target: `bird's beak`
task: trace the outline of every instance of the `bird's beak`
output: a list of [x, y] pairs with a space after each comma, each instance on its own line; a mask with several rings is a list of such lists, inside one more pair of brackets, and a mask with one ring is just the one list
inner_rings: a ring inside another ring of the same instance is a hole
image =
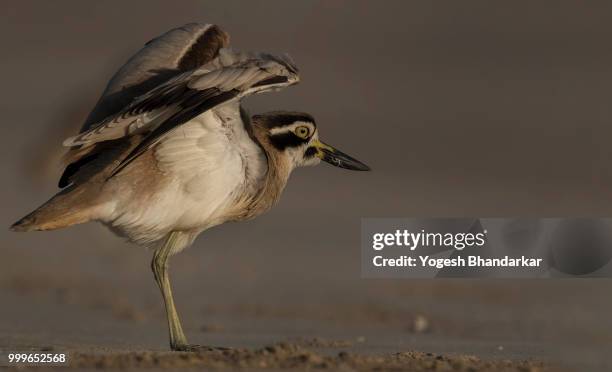
[[371, 169], [365, 164], [338, 150], [329, 145], [315, 139], [311, 144], [317, 151], [316, 156], [322, 160], [337, 167], [338, 167], [350, 170], [363, 171], [370, 171]]

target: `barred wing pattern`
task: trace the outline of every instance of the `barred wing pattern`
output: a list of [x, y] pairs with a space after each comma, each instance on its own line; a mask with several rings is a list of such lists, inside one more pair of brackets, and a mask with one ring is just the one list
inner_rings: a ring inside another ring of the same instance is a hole
[[178, 126], [211, 109], [254, 93], [276, 90], [297, 83], [299, 79], [297, 69], [288, 56], [275, 56], [268, 54], [259, 54], [235, 52], [229, 49], [221, 49], [216, 59], [197, 69], [180, 74], [143, 95], [118, 113], [107, 118], [79, 135], [69, 138], [64, 142], [64, 146], [89, 146], [99, 142], [117, 139], [135, 134], [144, 134], [143, 139], [126, 158], [122, 160], [113, 173], [115, 174], [141, 154], [156, 144], [162, 136]]

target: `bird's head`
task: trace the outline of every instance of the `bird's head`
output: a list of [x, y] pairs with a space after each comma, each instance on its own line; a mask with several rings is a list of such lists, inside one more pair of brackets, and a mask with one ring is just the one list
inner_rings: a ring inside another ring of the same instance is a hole
[[273, 149], [289, 159], [293, 167], [317, 165], [322, 160], [332, 165], [350, 170], [365, 171], [371, 170], [368, 166], [346, 154], [321, 141], [314, 118], [309, 114], [297, 112], [271, 112], [253, 116], [253, 121], [266, 136], [266, 141]]

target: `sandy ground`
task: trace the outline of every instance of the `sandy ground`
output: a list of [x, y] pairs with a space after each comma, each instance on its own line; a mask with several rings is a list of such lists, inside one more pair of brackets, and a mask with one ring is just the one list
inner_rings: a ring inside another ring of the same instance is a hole
[[[143, 348], [142, 340], [134, 340], [134, 345], [114, 345], [117, 340], [122, 344], [130, 341], [123, 337], [125, 332], [110, 324], [96, 336], [95, 344], [86, 345], [80, 332], [74, 345], [66, 344], [66, 333], [59, 330], [52, 335], [28, 334], [21, 332], [13, 332], [3, 337], [5, 344], [0, 346], [4, 350], [22, 350], [69, 353], [69, 367], [81, 369], [138, 368], [156, 369], [205, 367], [217, 369], [271, 369], [275, 370], [298, 369], [382, 370], [487, 371], [535, 371], [550, 370], [551, 364], [541, 353], [526, 352], [526, 344], [505, 345], [515, 350], [507, 354], [501, 345], [494, 351], [485, 343], [455, 340], [450, 342], [430, 335], [418, 336], [412, 328], [398, 334], [384, 329], [358, 329], [362, 327], [339, 328], [334, 325], [322, 325], [325, 329], [315, 330], [313, 321], [302, 321], [309, 327], [302, 330], [289, 328], [277, 319], [270, 319], [262, 309], [258, 310], [267, 328], [252, 334], [241, 332], [228, 332], [222, 323], [202, 326], [198, 332], [207, 334], [197, 337], [213, 345], [227, 345], [216, 349], [190, 353], [161, 351]], [[438, 353], [415, 351], [423, 348], [425, 344], [430, 344], [432, 349], [440, 349], [441, 345], [456, 347], [460, 350], [482, 348], [474, 354], [457, 353], [442, 351]], [[327, 334], [330, 338], [303, 336], [310, 334]], [[146, 330], [138, 333], [138, 337], [150, 337]], [[419, 332], [430, 332], [422, 323]], [[103, 347], [100, 343], [105, 334], [107, 338]], [[278, 334], [272, 334], [269, 329], [277, 329]], [[426, 319], [420, 314], [421, 323]], [[243, 345], [240, 349], [235, 345]]]
[[217, 22], [229, 31], [237, 48], [290, 52], [303, 72], [303, 84], [280, 94], [255, 97], [247, 105], [254, 112], [283, 108], [309, 111], [317, 118], [323, 139], [374, 167], [372, 174], [354, 174], [324, 166], [296, 171], [279, 206], [255, 221], [212, 228], [170, 264], [178, 309], [190, 342], [233, 349], [199, 354], [169, 353], [162, 300], [149, 269], [150, 252], [121, 242], [100, 226], [91, 224], [49, 233], [23, 234], [0, 231], [0, 350], [49, 350], [70, 352], [75, 366], [93, 370], [105, 367], [193, 367], [397, 370], [539, 370], [544, 365], [580, 371], [612, 370], [612, 283], [609, 279], [533, 280], [377, 280], [360, 278], [359, 235], [360, 217], [485, 217], [612, 216], [612, 195], [610, 86], [612, 59], [608, 46], [611, 30], [607, 3], [587, 7], [571, 2], [537, 3], [473, 1], [465, 2], [358, 2], [332, 1], [256, 3], [183, 1], [181, 6], [161, 1], [91, 3], [79, 1], [48, 2], [16, 1], [6, 7], [0, 27], [0, 43], [7, 52], [1, 57], [2, 167], [0, 226], [7, 226], [55, 193], [61, 140], [78, 127], [112, 72], [136, 49], [156, 34], [189, 21]]
[[254, 350], [234, 350], [184, 354], [155, 353], [151, 352], [75, 356], [71, 365], [80, 368], [123, 368], [136, 367], [159, 368], [200, 367], [214, 368], [281, 369], [324, 369], [359, 370], [436, 371], [472, 371], [476, 370], [487, 371], [543, 371], [543, 364], [538, 362], [494, 361], [484, 361], [472, 356], [447, 356], [416, 352], [401, 352], [388, 355], [376, 355], [352, 354], [342, 351], [331, 357], [291, 343], [282, 343]]
[[[194, 247], [175, 258], [172, 267], [176, 298], [188, 337], [192, 343], [236, 349], [228, 352], [210, 352], [196, 355], [168, 352], [164, 309], [148, 266], [149, 252], [122, 244], [100, 227], [89, 225], [58, 233], [10, 236], [15, 246], [4, 250], [11, 263], [4, 268], [1, 282], [2, 304], [0, 311], [0, 350], [48, 350], [69, 352], [74, 367], [144, 367], [293, 368], [319, 368], [373, 370], [500, 370], [538, 371], [545, 365], [574, 370], [605, 370], [611, 367], [605, 351], [612, 345], [609, 314], [610, 302], [606, 280], [493, 280], [360, 280], [358, 262], [333, 253], [290, 252], [267, 245], [272, 240], [290, 240], [291, 231], [267, 238], [256, 233], [258, 222], [254, 226], [232, 226], [215, 230]], [[244, 243], [251, 239], [262, 240], [261, 245], [233, 244], [223, 249], [201, 249], [204, 242], [219, 248], [235, 228], [242, 230]], [[92, 235], [90, 247], [76, 246], [71, 243], [81, 234]], [[316, 269], [320, 257], [325, 257]]]

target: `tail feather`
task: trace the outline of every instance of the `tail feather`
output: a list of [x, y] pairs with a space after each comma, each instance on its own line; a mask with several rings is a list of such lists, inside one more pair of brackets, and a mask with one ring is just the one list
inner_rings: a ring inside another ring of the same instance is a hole
[[9, 228], [13, 231], [20, 232], [52, 230], [86, 222], [94, 218], [95, 207], [81, 198], [83, 193], [70, 187], [57, 194], [41, 206], [16, 222]]
[[38, 224], [36, 222], [36, 210], [14, 223], [10, 226], [10, 230], [17, 232], [24, 232], [36, 230], [40, 230], [37, 228]]

